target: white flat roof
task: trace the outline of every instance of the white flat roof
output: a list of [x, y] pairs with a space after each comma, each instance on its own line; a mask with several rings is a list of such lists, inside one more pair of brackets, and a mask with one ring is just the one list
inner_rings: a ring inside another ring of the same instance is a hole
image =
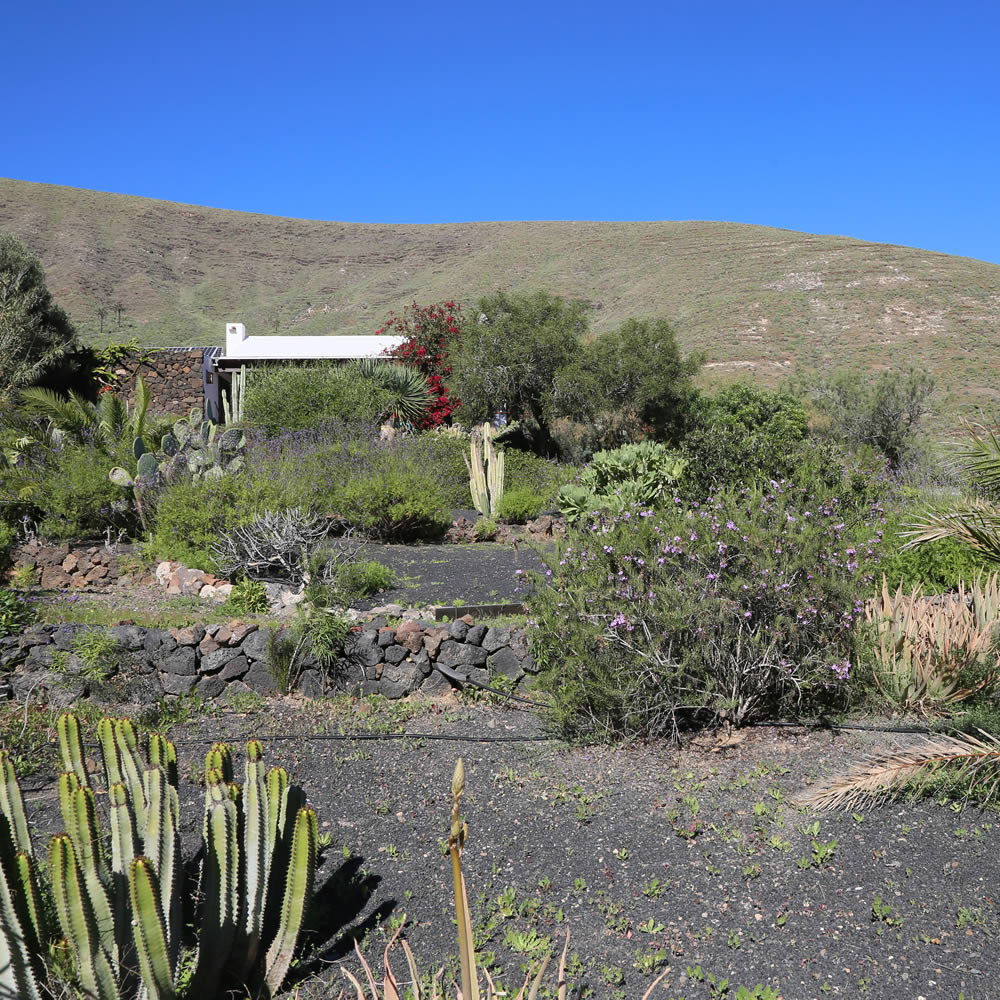
[[399, 336], [348, 336], [344, 335], [308, 336], [248, 336], [242, 323], [226, 323], [226, 342], [223, 360], [306, 359], [329, 359], [333, 360], [367, 358], [377, 358], [403, 343], [406, 338]]

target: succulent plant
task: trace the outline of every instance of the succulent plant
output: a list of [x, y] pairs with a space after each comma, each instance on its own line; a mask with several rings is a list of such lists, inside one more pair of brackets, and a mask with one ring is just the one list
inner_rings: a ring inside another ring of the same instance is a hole
[[503, 493], [504, 479], [504, 453], [496, 449], [494, 443], [494, 432], [491, 424], [487, 422], [480, 427], [475, 428], [471, 435], [470, 451], [471, 461], [467, 458], [466, 463], [470, 476], [470, 490], [475, 509], [484, 516], [495, 517], [497, 512], [497, 505]]
[[115, 467], [109, 473], [110, 480], [117, 485], [133, 489], [136, 510], [144, 529], [149, 531], [149, 493], [156, 486], [218, 478], [226, 473], [239, 471], [244, 465], [243, 451], [246, 443], [245, 435], [237, 428], [230, 428], [217, 436], [217, 425], [209, 421], [202, 421], [199, 410], [193, 409], [188, 417], [175, 422], [172, 432], [168, 432], [161, 441], [161, 452], [147, 452], [140, 438], [133, 443], [133, 453], [136, 458], [136, 471], [134, 475], [122, 467]]
[[[64, 773], [59, 778], [59, 799], [66, 830], [52, 838], [49, 852], [51, 887], [39, 882], [21, 793], [7, 751], [0, 751], [0, 995], [38, 1000], [49, 994], [46, 977], [57, 978], [54, 956], [66, 950], [58, 970], [74, 979], [72, 985], [96, 1000], [170, 1000], [182, 996], [210, 1000], [230, 988], [248, 989], [252, 997], [273, 996], [285, 979], [312, 892], [317, 840], [317, 817], [282, 767], [265, 770], [260, 742], [247, 743], [244, 784], [234, 785], [231, 748], [217, 743], [207, 755], [200, 926], [197, 953], [188, 985], [182, 989], [178, 980], [183, 922], [176, 748], [159, 733], [149, 738], [145, 763], [139, 753], [137, 736], [130, 720], [104, 718], [97, 727], [110, 808], [111, 852], [106, 856], [76, 717], [66, 713], [57, 724]], [[59, 928], [48, 927], [45, 914], [54, 908]], [[49, 890], [55, 906], [42, 905]]]

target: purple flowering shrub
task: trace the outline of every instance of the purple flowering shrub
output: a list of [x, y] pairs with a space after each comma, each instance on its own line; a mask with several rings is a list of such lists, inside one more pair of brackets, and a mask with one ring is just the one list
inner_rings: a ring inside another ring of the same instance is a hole
[[606, 737], [675, 737], [678, 728], [697, 721], [728, 720], [736, 723], [803, 712], [843, 702], [855, 654], [855, 625], [874, 572], [881, 540], [881, 507], [844, 511], [838, 498], [817, 500], [801, 487], [773, 482], [767, 490], [733, 490], [689, 506], [678, 499], [659, 511], [636, 509], [613, 516], [596, 514], [573, 529], [558, 555], [548, 558], [549, 570], [536, 578], [529, 611], [537, 627], [531, 642], [540, 662], [552, 665], [544, 681], [553, 694], [553, 723], [566, 735]]

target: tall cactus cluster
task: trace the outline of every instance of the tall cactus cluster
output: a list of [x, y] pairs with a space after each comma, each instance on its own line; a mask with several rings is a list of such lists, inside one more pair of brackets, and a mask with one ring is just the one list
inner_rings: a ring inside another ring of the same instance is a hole
[[[93, 1000], [175, 1000], [183, 997], [210, 1000], [233, 988], [255, 997], [273, 996], [285, 978], [312, 893], [318, 833], [316, 815], [282, 767], [264, 770], [262, 745], [254, 739], [247, 744], [243, 785], [234, 783], [231, 748], [216, 743], [206, 758], [200, 914], [184, 913], [175, 745], [158, 733], [150, 736], [144, 762], [131, 721], [104, 718], [97, 730], [107, 788], [111, 851], [101, 827], [77, 718], [67, 713], [57, 721], [63, 772], [58, 781], [59, 801], [65, 829], [49, 842], [49, 884], [40, 879], [16, 774], [6, 751], [0, 751], [0, 999], [43, 1000], [52, 980], [64, 980]], [[190, 961], [182, 961], [183, 927], [192, 922], [201, 929]]]
[[465, 460], [470, 476], [470, 490], [474, 507], [483, 516], [496, 517], [498, 503], [503, 494], [504, 478], [504, 453], [496, 448], [494, 442], [495, 433], [490, 423], [487, 422], [471, 431], [470, 458]]

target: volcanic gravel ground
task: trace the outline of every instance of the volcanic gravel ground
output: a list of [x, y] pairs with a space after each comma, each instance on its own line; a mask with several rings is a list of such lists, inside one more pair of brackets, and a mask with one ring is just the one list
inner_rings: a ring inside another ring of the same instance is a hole
[[[821, 815], [797, 809], [791, 798], [816, 778], [843, 767], [866, 748], [906, 738], [881, 734], [760, 728], [677, 750], [667, 746], [578, 748], [546, 739], [536, 712], [465, 703], [310, 703], [286, 698], [256, 713], [203, 716], [172, 729], [181, 760], [185, 855], [191, 857], [200, 836], [201, 790], [194, 781], [206, 748], [215, 739], [263, 738], [269, 762], [284, 764], [304, 787], [331, 842], [322, 852], [307, 955], [295, 970], [302, 999], [336, 996], [345, 981], [338, 966], [359, 969], [352, 948], [355, 937], [377, 967], [393, 921], [407, 915], [406, 932], [422, 971], [455, 970], [457, 949], [449, 866], [442, 850], [448, 831], [451, 775], [458, 755], [465, 760], [467, 781], [463, 812], [470, 824], [464, 863], [479, 953], [507, 987], [520, 985], [522, 963], [536, 960], [571, 932], [571, 996], [640, 998], [657, 974], [670, 967], [653, 997], [735, 997], [739, 986], [771, 985], [784, 1000], [870, 996], [891, 1000], [1000, 998], [997, 896], [1000, 886], [997, 816], [968, 805], [923, 801]], [[53, 782], [25, 781], [34, 829], [51, 833], [60, 826]], [[404, 732], [408, 738], [360, 739]], [[393, 968], [405, 980], [402, 953]]]

